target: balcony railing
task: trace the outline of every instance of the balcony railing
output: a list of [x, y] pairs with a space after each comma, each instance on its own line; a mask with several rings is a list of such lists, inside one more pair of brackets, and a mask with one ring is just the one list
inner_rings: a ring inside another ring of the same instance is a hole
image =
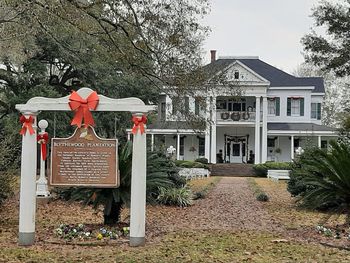
[[233, 122], [233, 121], [238, 122], [248, 122], [255, 121], [256, 113], [252, 111], [248, 112], [249, 111], [231, 111], [221, 110], [216, 112], [218, 121], [222, 121]]

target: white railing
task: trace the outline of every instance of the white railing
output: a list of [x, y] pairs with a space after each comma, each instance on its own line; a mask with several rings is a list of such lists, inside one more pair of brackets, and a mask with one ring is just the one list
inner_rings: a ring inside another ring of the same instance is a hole
[[241, 111], [229, 111], [221, 110], [216, 113], [217, 120], [221, 121], [234, 122], [232, 121], [241, 122], [246, 122], [255, 121], [256, 114], [255, 112]]

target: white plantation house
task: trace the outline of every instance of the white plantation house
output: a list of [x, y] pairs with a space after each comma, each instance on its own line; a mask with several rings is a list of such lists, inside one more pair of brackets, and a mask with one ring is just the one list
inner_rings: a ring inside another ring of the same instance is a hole
[[[148, 133], [151, 139], [152, 148], [162, 145], [165, 149], [173, 145], [176, 158], [182, 160], [194, 160], [200, 157], [206, 158], [212, 163], [222, 162], [227, 163], [263, 163], [267, 161], [289, 161], [294, 158], [297, 148], [312, 145], [326, 148], [329, 140], [337, 136], [335, 130], [321, 124], [322, 103], [325, 93], [323, 79], [318, 77], [295, 77], [262, 61], [257, 57], [220, 57], [215, 60], [215, 51], [212, 51], [212, 62], [204, 67], [213, 75], [225, 72], [227, 80], [225, 83], [235, 83], [231, 87], [221, 83], [214, 87], [193, 91], [194, 96], [179, 97], [168, 95], [161, 95], [158, 113], [158, 122], [148, 125]], [[208, 120], [206, 126], [203, 130], [194, 129], [188, 122], [179, 120], [177, 113], [179, 107], [186, 112], [204, 117]], [[235, 87], [242, 91], [240, 96], [233, 96]], [[199, 102], [205, 100], [205, 106]]]

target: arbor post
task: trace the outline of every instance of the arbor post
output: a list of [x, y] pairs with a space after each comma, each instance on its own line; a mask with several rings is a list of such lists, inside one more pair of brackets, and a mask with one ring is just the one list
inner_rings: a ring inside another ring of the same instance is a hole
[[[131, 188], [130, 220], [130, 246], [143, 246], [145, 243], [145, 227], [146, 205], [146, 133], [142, 133], [138, 130], [133, 136], [133, 144], [132, 165]], [[141, 113], [137, 113], [132, 115], [141, 118], [143, 114]]]
[[37, 135], [36, 118], [37, 112], [21, 112], [28, 119], [31, 115], [34, 120], [32, 126], [35, 132], [31, 136], [28, 130], [22, 137], [21, 171], [20, 196], [19, 227], [19, 245], [24, 246], [33, 245], [35, 238], [35, 228], [36, 206], [36, 179], [37, 157]]

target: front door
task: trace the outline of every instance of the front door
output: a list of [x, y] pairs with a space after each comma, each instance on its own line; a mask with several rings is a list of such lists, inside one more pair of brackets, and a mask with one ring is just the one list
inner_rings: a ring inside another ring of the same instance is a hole
[[245, 150], [244, 147], [245, 147], [245, 143], [241, 142], [228, 141], [226, 144], [226, 162], [231, 163], [242, 163], [243, 158]]
[[241, 163], [242, 161], [242, 142], [232, 142], [231, 147], [231, 163]]

